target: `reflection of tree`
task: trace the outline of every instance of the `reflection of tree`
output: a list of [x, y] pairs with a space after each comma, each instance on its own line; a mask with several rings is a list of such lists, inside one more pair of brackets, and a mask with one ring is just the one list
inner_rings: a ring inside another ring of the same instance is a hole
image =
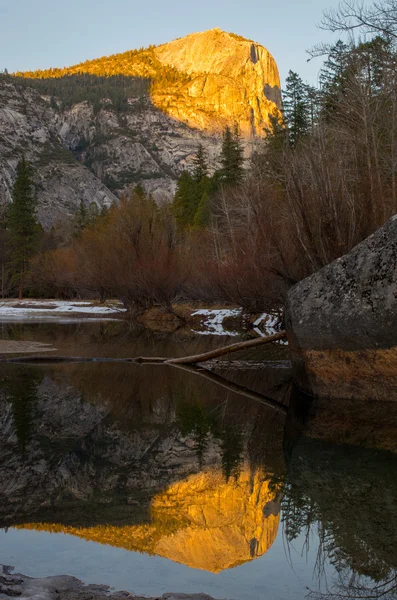
[[209, 407], [202, 405], [199, 397], [195, 400], [186, 402], [181, 398], [177, 398], [177, 417], [180, 430], [183, 435], [192, 435], [195, 442], [195, 448], [200, 468], [204, 463], [204, 454], [208, 446], [211, 434], [218, 441], [221, 449], [222, 465], [224, 475], [227, 481], [231, 476], [238, 477], [243, 457], [243, 437], [240, 424], [226, 422], [223, 403], [219, 405], [215, 408], [210, 406]]
[[221, 442], [222, 460], [222, 470], [227, 482], [232, 475], [237, 480], [240, 473], [240, 468], [242, 460], [243, 448], [243, 437], [239, 427], [222, 426], [219, 435], [218, 433]]
[[353, 574], [350, 570], [346, 569], [339, 573], [338, 581], [332, 586], [332, 589], [326, 592], [310, 592], [308, 596], [308, 600], [353, 600], [358, 599], [391, 600], [395, 600], [397, 596], [397, 572], [394, 570], [390, 572], [389, 576], [380, 582], [372, 583], [365, 578]]
[[39, 385], [43, 377], [38, 370], [24, 367], [20, 368], [15, 366], [7, 370], [7, 373], [3, 381], [3, 387], [5, 391], [7, 399], [11, 403], [15, 430], [21, 451], [24, 453], [32, 435], [34, 412], [38, 394]]
[[293, 452], [283, 490], [284, 496], [282, 504], [284, 530], [288, 542], [293, 542], [302, 532], [308, 542], [312, 528], [316, 528], [320, 541], [316, 568], [320, 574], [326, 562], [331, 562], [340, 577], [326, 594], [312, 593], [309, 598], [397, 598], [396, 585], [397, 551], [395, 543], [397, 536], [397, 482], [395, 476], [397, 461], [390, 453], [305, 441]]
[[204, 453], [208, 446], [208, 438], [211, 427], [211, 419], [204, 407], [200, 404], [189, 404], [182, 401], [177, 403], [177, 414], [180, 431], [183, 436], [192, 435], [195, 445], [196, 454], [200, 468], [204, 465]]

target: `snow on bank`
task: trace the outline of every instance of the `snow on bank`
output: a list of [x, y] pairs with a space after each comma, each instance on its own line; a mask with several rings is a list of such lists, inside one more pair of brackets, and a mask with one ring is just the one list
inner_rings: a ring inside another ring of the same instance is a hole
[[[277, 332], [277, 326], [279, 323], [279, 315], [276, 313], [264, 313], [259, 316], [253, 324], [253, 328], [255, 332], [262, 336], [272, 335]], [[260, 324], [263, 327], [259, 328]]]
[[224, 318], [239, 317], [242, 313], [242, 309], [200, 309], [191, 314], [193, 317], [199, 315], [204, 317], [203, 326], [207, 328], [205, 331], [192, 330], [196, 333], [202, 335], [212, 335], [235, 336], [241, 335], [238, 332], [226, 330], [223, 325]]
[[[280, 315], [277, 313], [264, 313], [259, 316], [253, 324], [253, 329], [259, 336], [264, 337], [277, 333], [280, 329]], [[278, 340], [278, 344], [288, 344], [287, 340], [283, 339], [284, 340]]]
[[95, 305], [90, 302], [61, 301], [31, 300], [18, 301], [17, 300], [0, 302], [0, 321], [36, 320], [37, 318], [47, 320], [55, 319], [59, 320], [62, 316], [80, 314], [94, 316], [102, 318], [110, 318], [121, 312], [126, 312], [120, 305]]

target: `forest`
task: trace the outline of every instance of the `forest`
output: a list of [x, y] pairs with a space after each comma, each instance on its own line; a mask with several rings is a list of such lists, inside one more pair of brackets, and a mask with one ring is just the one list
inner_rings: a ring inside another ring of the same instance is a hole
[[[341, 36], [332, 46], [320, 45], [311, 51], [311, 60], [323, 60], [318, 87], [307, 86], [296, 72], [289, 72], [283, 94], [283, 119], [275, 119], [249, 160], [245, 160], [238, 128], [225, 128], [217, 169], [210, 171], [204, 148], [198, 146], [192, 172], [181, 172], [175, 197], [171, 204], [159, 205], [138, 185], [116, 205], [99, 215], [95, 206], [80, 206], [77, 216], [44, 233], [35, 219], [33, 175], [26, 161], [21, 158], [14, 190], [14, 201], [1, 217], [0, 242], [0, 296], [89, 297], [102, 301], [111, 297], [119, 298], [133, 314], [160, 305], [172, 313], [181, 302], [224, 303], [237, 304], [252, 313], [281, 306], [291, 286], [346, 253], [378, 228], [397, 211], [397, 1], [387, 0], [366, 8], [350, 0], [345, 0], [338, 10], [326, 13], [322, 27]], [[138, 78], [134, 82], [135, 93], [145, 93], [144, 84]], [[50, 95], [56, 95], [45, 79], [40, 79]], [[107, 87], [106, 78], [100, 78], [98, 85]], [[120, 79], [119, 86], [128, 92], [129, 88]]]

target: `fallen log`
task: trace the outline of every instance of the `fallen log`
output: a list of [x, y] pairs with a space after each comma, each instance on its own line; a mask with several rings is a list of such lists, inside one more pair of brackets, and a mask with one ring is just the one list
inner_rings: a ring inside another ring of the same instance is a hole
[[204, 353], [185, 357], [169, 359], [165, 361], [168, 364], [194, 364], [203, 362], [226, 355], [231, 353], [250, 348], [262, 345], [282, 339], [286, 338], [286, 331], [281, 331], [277, 333], [266, 337], [258, 338], [244, 342], [240, 342]]
[[167, 359], [162, 357], [145, 357], [123, 358], [82, 357], [51, 355], [27, 355], [8, 358], [0, 358], [0, 362], [11, 363], [56, 363], [89, 362], [117, 362], [145, 364], [165, 364], [176, 365], [195, 364], [230, 354], [231, 353], [277, 341], [286, 337], [286, 332], [282, 331], [266, 337], [257, 338], [243, 342], [240, 342], [204, 353], [185, 357]]

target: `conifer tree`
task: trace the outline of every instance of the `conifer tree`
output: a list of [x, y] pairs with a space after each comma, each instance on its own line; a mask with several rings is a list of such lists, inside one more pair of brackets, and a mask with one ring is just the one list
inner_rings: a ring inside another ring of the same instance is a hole
[[195, 184], [192, 176], [187, 171], [183, 171], [178, 180], [177, 189], [174, 198], [172, 208], [176, 221], [180, 227], [184, 228], [192, 224], [197, 207], [193, 202]]
[[288, 129], [289, 140], [291, 146], [296, 146], [299, 140], [303, 136], [308, 133], [310, 122], [310, 105], [308, 101], [307, 91], [307, 87], [297, 73], [290, 71], [286, 80], [286, 89], [283, 95], [284, 116]]
[[32, 169], [23, 156], [17, 166], [17, 175], [13, 189], [13, 201], [10, 206], [8, 214], [7, 227], [9, 232], [11, 249], [11, 255], [10, 260], [15, 278], [18, 283], [18, 290], [19, 298], [22, 299], [25, 278], [29, 265], [30, 260], [37, 248], [40, 228], [36, 216], [36, 204], [32, 174]]
[[239, 134], [238, 127], [236, 126], [233, 131], [227, 126], [223, 133], [222, 147], [220, 156], [221, 168], [220, 172], [223, 185], [229, 186], [236, 185], [241, 182], [244, 172], [243, 166], [244, 162], [243, 150]]
[[74, 220], [74, 234], [76, 237], [80, 236], [82, 232], [88, 223], [88, 213], [87, 209], [83, 200], [80, 200], [79, 207]]
[[319, 79], [321, 88], [321, 94], [322, 116], [328, 121], [337, 108], [340, 96], [344, 95], [348, 79], [349, 48], [343, 41], [338, 40], [335, 45], [331, 47], [328, 57], [321, 70]]
[[205, 191], [202, 195], [195, 215], [193, 224], [195, 228], [200, 229], [205, 227], [209, 224], [210, 218], [210, 201], [209, 194]]
[[208, 167], [206, 154], [202, 144], [199, 144], [197, 152], [193, 161], [194, 168], [193, 169], [193, 178], [196, 183], [200, 183], [204, 178], [208, 177]]

